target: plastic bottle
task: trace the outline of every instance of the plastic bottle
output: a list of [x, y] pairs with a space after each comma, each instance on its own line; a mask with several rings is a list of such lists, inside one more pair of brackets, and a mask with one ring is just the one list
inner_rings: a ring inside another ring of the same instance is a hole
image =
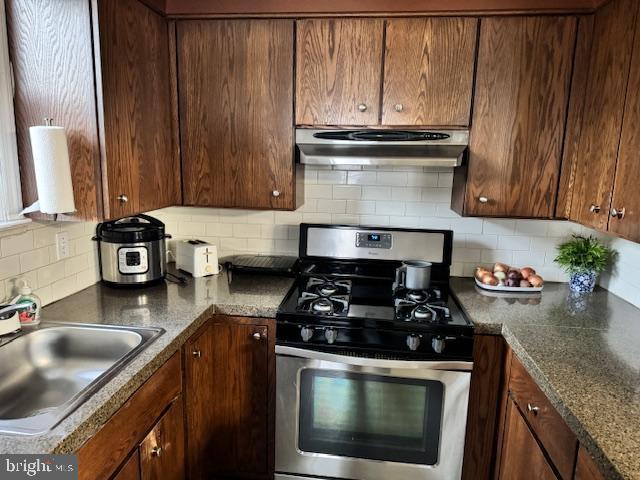
[[26, 281], [27, 280], [22, 280], [22, 285], [19, 291], [20, 294], [14, 302], [18, 304], [31, 302], [36, 304], [36, 309], [35, 313], [24, 311], [19, 312], [19, 317], [21, 325], [36, 325], [40, 323], [41, 301], [37, 295], [33, 294], [32, 290]]

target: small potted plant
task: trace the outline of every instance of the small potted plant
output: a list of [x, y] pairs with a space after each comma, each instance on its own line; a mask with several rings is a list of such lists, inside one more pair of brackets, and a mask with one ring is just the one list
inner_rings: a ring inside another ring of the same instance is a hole
[[593, 292], [598, 275], [607, 268], [612, 256], [612, 251], [605, 245], [600, 242], [593, 236], [586, 237], [574, 235], [572, 240], [562, 244], [558, 248], [558, 254], [554, 261], [562, 268], [570, 274], [570, 287], [572, 291], [579, 293], [586, 293]]

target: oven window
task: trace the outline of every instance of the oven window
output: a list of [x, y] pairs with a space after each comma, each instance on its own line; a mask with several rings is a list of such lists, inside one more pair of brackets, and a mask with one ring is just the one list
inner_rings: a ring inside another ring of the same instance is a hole
[[301, 451], [367, 459], [430, 465], [437, 464], [443, 401], [443, 383], [436, 381], [382, 376], [349, 372], [306, 369], [301, 371], [300, 398], [299, 436], [298, 446]]

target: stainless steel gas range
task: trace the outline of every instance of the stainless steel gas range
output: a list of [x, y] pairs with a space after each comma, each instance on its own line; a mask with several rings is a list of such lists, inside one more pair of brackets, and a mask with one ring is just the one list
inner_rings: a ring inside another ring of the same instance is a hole
[[[276, 479], [427, 480], [453, 480], [461, 476], [472, 360], [473, 327], [460, 310], [448, 287], [453, 232], [445, 231], [302, 224], [300, 232], [300, 272], [294, 285], [280, 306], [277, 317]], [[418, 289], [405, 287], [397, 271], [407, 259], [429, 271], [430, 275], [420, 275], [429, 282]]]

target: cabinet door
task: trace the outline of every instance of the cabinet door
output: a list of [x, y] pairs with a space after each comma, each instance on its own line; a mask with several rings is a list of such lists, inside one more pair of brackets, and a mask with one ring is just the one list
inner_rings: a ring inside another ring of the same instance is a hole
[[171, 405], [140, 445], [140, 468], [142, 480], [182, 480], [185, 476], [185, 444], [183, 410], [183, 402], [182, 397], [178, 397]]
[[534, 17], [490, 18], [481, 20], [481, 26], [472, 132], [470, 140], [470, 155], [466, 182], [464, 213], [468, 215], [489, 216], [549, 217], [553, 215], [557, 190], [576, 31], [576, 19], [572, 17], [549, 17]]
[[426, 18], [422, 19], [392, 19], [387, 21], [386, 32], [382, 113], [382, 124], [387, 125], [432, 125], [465, 126], [469, 125], [478, 21], [472, 18]]
[[627, 91], [626, 103], [614, 187], [614, 193], [610, 213], [609, 230], [623, 237], [636, 242], [640, 242], [640, 191], [638, 187], [640, 183], [640, 124], [640, 35], [636, 34], [630, 76]]
[[531, 479], [542, 480], [557, 480], [555, 473], [547, 461], [541, 449], [513, 401], [509, 398], [507, 407], [505, 429], [503, 441], [499, 479], [510, 480], [527, 480]]
[[121, 467], [119, 471], [113, 476], [111, 480], [138, 480], [141, 478], [140, 473], [140, 464], [139, 451], [140, 450], [136, 449], [127, 460]]
[[380, 19], [310, 19], [297, 21], [296, 66], [296, 125], [377, 125], [379, 120], [380, 90], [384, 22]]
[[268, 326], [256, 324], [210, 323], [194, 341], [188, 344], [186, 367], [187, 412], [189, 464], [191, 478], [209, 478], [228, 475], [238, 478], [268, 478], [270, 469], [269, 451], [272, 433], [269, 418], [270, 344]]
[[140, 2], [125, 0], [114, 0], [106, 2], [97, 2], [100, 46], [100, 60], [102, 91], [101, 106], [98, 110], [103, 146], [101, 153], [104, 191], [105, 217], [116, 218], [180, 203], [180, 167], [173, 141], [170, 77], [169, 72], [169, 38], [166, 20]]
[[204, 20], [178, 22], [178, 65], [184, 201], [185, 205], [250, 208], [280, 209], [295, 208], [294, 173], [293, 112], [293, 22], [289, 20]]
[[[619, 0], [608, 3], [596, 12], [591, 56], [592, 60], [586, 92], [582, 128], [578, 150], [578, 162], [573, 189], [570, 219], [597, 229], [603, 230], [607, 229], [609, 208], [611, 204], [611, 195], [619, 146], [629, 68], [633, 41], [633, 30], [639, 3], [634, 0]], [[626, 141], [632, 144], [635, 140], [628, 135]]]
[[578, 452], [574, 480], [604, 480], [604, 477], [599, 470], [592, 458], [583, 446], [580, 446]]

